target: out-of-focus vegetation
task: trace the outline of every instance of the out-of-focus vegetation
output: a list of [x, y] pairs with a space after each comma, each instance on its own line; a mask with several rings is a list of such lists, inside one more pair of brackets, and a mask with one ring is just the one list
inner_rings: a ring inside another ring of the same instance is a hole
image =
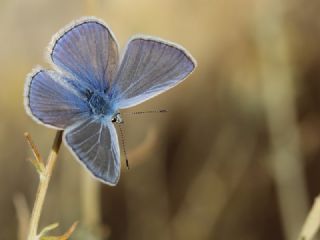
[[[25, 76], [37, 63], [49, 67], [43, 56], [43, 52], [54, 33], [71, 21], [85, 15], [94, 15], [103, 19], [112, 28], [122, 48], [131, 34], [142, 33], [156, 36], [176, 42], [186, 47], [198, 61], [198, 67], [192, 76], [182, 84], [168, 92], [130, 110], [169, 109], [169, 114], [126, 116], [126, 142], [132, 168], [128, 172], [124, 167], [119, 185], [113, 188], [94, 182], [64, 147], [61, 153], [50, 186], [41, 222], [43, 226], [59, 221], [61, 225], [60, 230], [67, 229], [76, 219], [81, 221], [73, 239], [128, 239], [133, 240], [162, 239], [186, 240], [271, 239], [296, 239], [313, 200], [320, 192], [320, 48], [319, 1], [287, 0], [163, 0], [159, 1], [141, 0], [89, 0], [85, 1], [39, 0], [1, 0], [0, 5], [0, 115], [0, 239], [17, 239], [18, 225], [13, 199], [18, 207], [20, 220], [28, 215], [23, 195], [30, 209], [33, 203], [37, 182], [37, 175], [26, 159], [31, 155], [23, 136], [24, 131], [29, 131], [44, 155], [48, 151], [55, 132], [33, 122], [25, 113], [23, 105], [23, 89]], [[26, 225], [25, 221], [20, 221], [22, 232]]]

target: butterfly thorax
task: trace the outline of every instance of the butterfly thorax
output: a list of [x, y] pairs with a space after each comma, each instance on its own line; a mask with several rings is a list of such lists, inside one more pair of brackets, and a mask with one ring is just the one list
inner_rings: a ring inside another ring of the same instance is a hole
[[87, 97], [88, 103], [90, 107], [92, 113], [97, 116], [110, 116], [114, 115], [115, 111], [113, 104], [112, 105], [109, 98], [105, 93], [101, 93], [97, 91], [93, 92], [92, 93], [91, 91], [87, 93]]

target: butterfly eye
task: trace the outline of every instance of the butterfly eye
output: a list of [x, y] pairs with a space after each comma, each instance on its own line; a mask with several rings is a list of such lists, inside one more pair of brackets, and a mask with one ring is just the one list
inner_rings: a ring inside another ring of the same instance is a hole
[[112, 115], [111, 122], [120, 124], [124, 123], [123, 119], [121, 117], [119, 112], [117, 114], [116, 112], [113, 116]]

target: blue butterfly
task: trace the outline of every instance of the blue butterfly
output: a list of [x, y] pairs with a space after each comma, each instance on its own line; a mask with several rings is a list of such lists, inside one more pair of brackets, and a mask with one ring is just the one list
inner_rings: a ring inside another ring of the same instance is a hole
[[25, 87], [25, 107], [30, 116], [38, 122], [52, 128], [64, 130], [64, 141], [74, 155], [96, 178], [105, 183], [113, 186], [117, 184], [120, 174], [120, 153], [117, 134], [113, 123], [118, 123], [122, 122], [119, 110], [131, 107], [143, 102], [175, 86], [184, 80], [194, 69], [196, 65], [195, 61], [187, 51], [178, 45], [147, 36], [135, 36], [129, 40], [121, 60], [119, 58], [117, 41], [109, 28], [99, 19], [86, 17], [75, 22], [60, 31], [53, 39], [49, 49], [49, 58], [55, 70], [48, 70], [38, 67], [28, 75]]

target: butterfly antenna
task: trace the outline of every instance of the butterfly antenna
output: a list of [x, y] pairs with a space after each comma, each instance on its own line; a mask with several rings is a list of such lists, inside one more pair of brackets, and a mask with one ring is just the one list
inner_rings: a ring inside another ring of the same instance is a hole
[[122, 124], [118, 124], [119, 127], [121, 140], [122, 146], [123, 151], [125, 156], [126, 166], [128, 170], [130, 169], [129, 164], [129, 163], [126, 150], [125, 146], [124, 133], [124, 129], [122, 128]]
[[163, 109], [161, 110], [157, 110], [143, 111], [139, 111], [135, 112], [123, 113], [126, 115], [137, 115], [147, 113], [165, 113], [169, 111], [167, 110]]

